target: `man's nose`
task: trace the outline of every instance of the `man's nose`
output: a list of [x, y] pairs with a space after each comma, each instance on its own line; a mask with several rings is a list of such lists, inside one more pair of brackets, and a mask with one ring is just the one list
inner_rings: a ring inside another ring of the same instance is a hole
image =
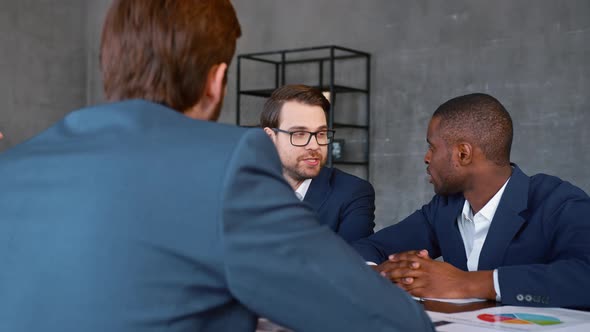
[[306, 149], [315, 150], [319, 149], [320, 146], [317, 141], [317, 136], [314, 135], [310, 137], [310, 141], [309, 142], [306, 146]]

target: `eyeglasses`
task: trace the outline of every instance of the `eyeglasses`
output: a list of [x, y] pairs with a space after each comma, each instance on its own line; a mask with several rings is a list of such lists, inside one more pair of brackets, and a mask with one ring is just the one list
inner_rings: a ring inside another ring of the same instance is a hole
[[333, 130], [324, 130], [315, 132], [303, 131], [288, 131], [277, 128], [272, 128], [273, 131], [277, 132], [286, 133], [290, 135], [290, 142], [293, 146], [302, 147], [308, 145], [312, 137], [315, 136], [317, 144], [321, 146], [329, 145], [332, 141], [334, 137], [335, 131]]

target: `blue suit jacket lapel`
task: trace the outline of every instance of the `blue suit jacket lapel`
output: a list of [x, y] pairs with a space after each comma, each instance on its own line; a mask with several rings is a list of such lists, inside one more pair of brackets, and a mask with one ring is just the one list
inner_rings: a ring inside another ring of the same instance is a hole
[[493, 219], [480, 255], [480, 259], [478, 265], [478, 270], [491, 270], [496, 268], [503, 263], [506, 250], [508, 246], [525, 222], [525, 219], [521, 216], [521, 212], [527, 209], [530, 178], [523, 173], [515, 164], [513, 172], [501, 199]]
[[322, 206], [323, 206], [332, 190], [330, 183], [331, 173], [332, 175], [332, 170], [329, 168], [323, 167], [318, 176], [313, 179], [307, 192], [305, 196], [304, 201], [311, 205], [314, 210], [319, 212]]
[[457, 224], [457, 218], [461, 212], [465, 201], [462, 195], [451, 197], [448, 198], [448, 204], [439, 211], [441, 218], [434, 222], [441, 224], [436, 226], [438, 227], [437, 234], [441, 251], [445, 262], [448, 262], [456, 267], [466, 271], [467, 269], [467, 259], [465, 251], [465, 247]]

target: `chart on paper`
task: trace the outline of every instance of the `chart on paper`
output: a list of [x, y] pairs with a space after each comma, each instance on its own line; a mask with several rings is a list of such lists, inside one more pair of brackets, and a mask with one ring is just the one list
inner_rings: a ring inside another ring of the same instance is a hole
[[479, 327], [504, 331], [548, 331], [557, 329], [561, 331], [590, 331], [590, 313], [582, 311], [554, 308], [540, 308], [509, 306], [503, 306], [451, 314], [428, 312], [433, 322], [446, 322], [440, 328], [441, 331], [450, 331], [455, 330], [453, 323], [457, 325], [456, 327], [468, 325], [475, 327]]
[[502, 314], [481, 314], [476, 317], [483, 321], [492, 323], [497, 322], [504, 324], [534, 324], [542, 326], [555, 325], [564, 323], [558, 318], [551, 316], [523, 313], [504, 313]]

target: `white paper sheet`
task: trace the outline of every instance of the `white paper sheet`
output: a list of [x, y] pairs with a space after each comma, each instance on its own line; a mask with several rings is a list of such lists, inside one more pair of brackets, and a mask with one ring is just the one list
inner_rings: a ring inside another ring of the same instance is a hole
[[557, 308], [537, 308], [513, 306], [501, 306], [460, 313], [448, 314], [427, 312], [436, 326], [437, 322], [446, 321], [456, 324], [444, 324], [437, 327], [437, 331], [465, 331], [465, 325], [503, 331], [576, 331], [590, 331], [590, 313], [581, 311], [572, 310]]
[[434, 301], [445, 302], [449, 303], [462, 304], [476, 302], [480, 302], [487, 301], [486, 299], [476, 298], [456, 299], [435, 298], [426, 298], [412, 297], [416, 300], [421, 301], [429, 300]]

